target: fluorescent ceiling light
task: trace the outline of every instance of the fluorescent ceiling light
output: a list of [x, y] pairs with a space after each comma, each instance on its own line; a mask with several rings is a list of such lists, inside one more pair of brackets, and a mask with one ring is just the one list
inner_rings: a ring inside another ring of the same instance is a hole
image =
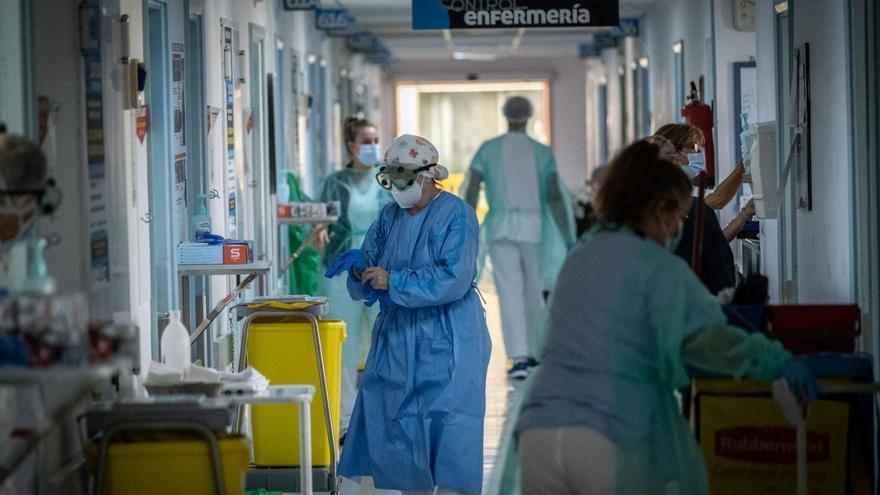
[[649, 64], [649, 60], [647, 57], [643, 57], [639, 59], [639, 66], [642, 68], [648, 68]]
[[682, 52], [682, 50], [683, 46], [681, 42], [678, 42], [674, 44], [672, 48], [674, 53], [677, 54], [683, 53]]
[[776, 13], [781, 14], [787, 12], [789, 8], [789, 2], [787, 1], [783, 1], [778, 3], [774, 6]]
[[494, 53], [465, 52], [462, 51], [455, 51], [452, 55], [453, 59], [458, 60], [483, 61], [493, 61], [498, 59], [498, 55]]

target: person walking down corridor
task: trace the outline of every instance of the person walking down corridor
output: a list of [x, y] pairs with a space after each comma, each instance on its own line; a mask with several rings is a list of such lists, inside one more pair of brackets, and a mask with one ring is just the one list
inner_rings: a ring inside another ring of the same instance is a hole
[[483, 256], [488, 252], [492, 262], [493, 274], [500, 303], [505, 349], [512, 363], [507, 376], [514, 379], [524, 379], [537, 363], [535, 353], [536, 331], [544, 303], [542, 294], [552, 288], [568, 250], [575, 241], [573, 210], [567, 192], [558, 175], [555, 158], [551, 149], [526, 135], [526, 126], [533, 112], [531, 103], [524, 97], [515, 96], [508, 99], [503, 106], [503, 113], [508, 122], [509, 131], [482, 144], [472, 161], [462, 190], [466, 202], [476, 208], [483, 182], [489, 209], [483, 225]]

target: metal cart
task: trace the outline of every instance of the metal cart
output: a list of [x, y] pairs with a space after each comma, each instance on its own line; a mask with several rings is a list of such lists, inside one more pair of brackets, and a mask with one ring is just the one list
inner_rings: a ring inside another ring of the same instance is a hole
[[[338, 456], [335, 429], [332, 421], [327, 379], [320, 334], [319, 319], [326, 311], [327, 298], [320, 297], [312, 297], [295, 296], [283, 298], [258, 298], [253, 301], [239, 304], [230, 308], [240, 320], [241, 344], [238, 370], [242, 372], [248, 365], [247, 351], [248, 347], [248, 331], [251, 324], [261, 318], [273, 318], [277, 319], [292, 318], [298, 318], [306, 320], [311, 325], [315, 353], [317, 358], [320, 386], [327, 433], [327, 441], [330, 448], [330, 464], [327, 469], [326, 476], [326, 487], [331, 495], [338, 495], [340, 491], [340, 482], [337, 472]], [[303, 309], [287, 310], [269, 308], [261, 305], [272, 301], [291, 304], [302, 303], [309, 306]], [[303, 485], [311, 482], [312, 473], [302, 468], [300, 477]], [[242, 415], [239, 410], [238, 426], [241, 427]]]

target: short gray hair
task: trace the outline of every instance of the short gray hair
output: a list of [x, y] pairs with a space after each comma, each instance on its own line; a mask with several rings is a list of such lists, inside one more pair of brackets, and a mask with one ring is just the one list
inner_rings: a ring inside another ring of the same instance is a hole
[[21, 136], [0, 134], [0, 179], [4, 182], [0, 185], [0, 189], [11, 190], [34, 189], [44, 189], [47, 178], [47, 162], [45, 156], [36, 144]]
[[525, 124], [531, 116], [532, 118], [533, 110], [531, 102], [527, 99], [521, 96], [513, 96], [506, 100], [502, 110], [503, 114], [511, 124]]

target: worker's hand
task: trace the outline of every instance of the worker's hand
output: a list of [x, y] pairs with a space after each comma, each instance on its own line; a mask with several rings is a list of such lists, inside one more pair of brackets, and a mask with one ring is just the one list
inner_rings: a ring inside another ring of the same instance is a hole
[[389, 290], [389, 272], [380, 267], [369, 267], [365, 269], [361, 278], [364, 283], [370, 283], [374, 289], [381, 290]]
[[810, 369], [798, 358], [792, 358], [784, 365], [780, 371], [781, 377], [785, 378], [788, 383], [789, 387], [802, 404], [808, 404], [815, 401], [817, 393], [821, 390], [821, 386], [818, 382]]
[[741, 212], [747, 221], [748, 220], [755, 216], [756, 212], [756, 208], [755, 206], [754, 199], [750, 199], [745, 206]]
[[330, 241], [329, 235], [326, 226], [319, 226], [315, 228], [320, 229], [320, 230], [315, 241], [315, 246], [317, 250], [322, 251], [326, 248]]

